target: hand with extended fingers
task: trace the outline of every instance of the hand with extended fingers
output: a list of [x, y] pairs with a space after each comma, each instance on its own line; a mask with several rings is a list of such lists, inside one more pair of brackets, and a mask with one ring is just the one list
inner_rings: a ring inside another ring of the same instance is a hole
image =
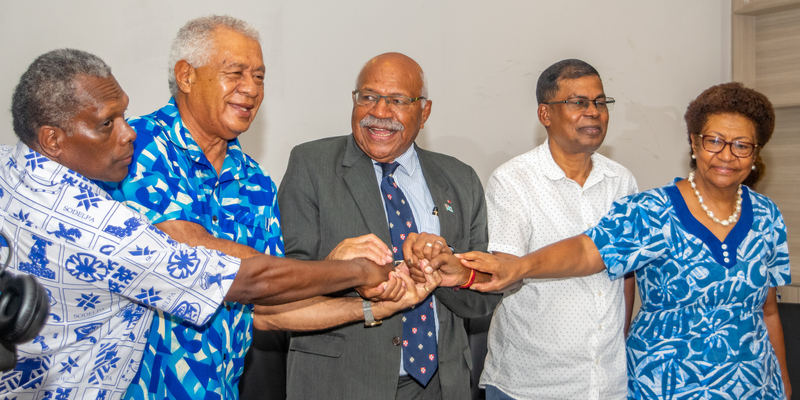
[[518, 263], [512, 261], [520, 259], [514, 256], [508, 255], [499, 256], [482, 252], [474, 251], [455, 255], [461, 262], [465, 266], [491, 276], [487, 281], [474, 283], [471, 287], [472, 289], [484, 292], [499, 292], [522, 279], [525, 271], [516, 267]]

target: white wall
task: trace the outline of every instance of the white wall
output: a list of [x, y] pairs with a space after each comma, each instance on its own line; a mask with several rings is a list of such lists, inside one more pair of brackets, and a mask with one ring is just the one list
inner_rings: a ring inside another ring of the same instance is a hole
[[168, 101], [166, 57], [172, 37], [189, 18], [214, 13], [226, 13], [249, 21], [260, 30], [267, 69], [266, 98], [254, 125], [241, 138], [245, 149], [280, 181], [292, 146], [309, 140], [350, 133], [351, 90], [360, 67], [372, 56], [389, 51], [403, 52], [417, 60], [427, 73], [434, 108], [430, 119], [417, 141], [422, 147], [453, 155], [474, 166], [484, 182], [498, 165], [544, 141], [545, 132], [536, 119], [535, 83], [542, 70], [559, 59], [580, 58], [597, 67], [604, 81], [606, 93], [618, 100], [611, 116], [609, 134], [600, 152], [624, 164], [635, 174], [642, 189], [663, 185], [675, 176], [687, 174], [688, 148], [682, 116], [689, 101], [705, 88], [730, 79], [730, 0], [608, 1], [476, 1], [407, 1], [401, 2], [349, 0], [331, 1], [266, 0], [214, 1], [73, 1], [51, 0], [31, 2], [0, 0], [0, 143], [16, 142], [11, 126], [10, 97], [20, 75], [37, 55], [58, 47], [74, 47], [94, 53], [108, 62], [131, 100], [128, 116], [150, 113]]

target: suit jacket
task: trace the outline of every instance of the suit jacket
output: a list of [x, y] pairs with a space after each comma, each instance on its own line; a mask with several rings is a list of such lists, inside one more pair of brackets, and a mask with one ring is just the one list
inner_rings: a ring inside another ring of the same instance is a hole
[[[324, 259], [336, 245], [344, 239], [372, 233], [391, 246], [390, 234], [372, 161], [356, 144], [352, 135], [309, 142], [295, 147], [290, 156], [288, 168], [279, 190], [279, 202], [287, 257], [313, 260]], [[335, 329], [292, 335], [288, 360], [287, 394], [289, 399], [395, 399], [400, 366], [402, 325], [401, 314], [397, 314], [376, 327], [367, 328], [360, 322]], [[483, 188], [477, 175], [472, 168], [452, 157], [417, 148], [420, 164], [434, 202], [439, 211], [441, 234], [457, 252], [476, 250], [486, 251], [488, 243], [487, 218]], [[470, 399], [469, 371], [472, 364], [463, 318], [472, 318], [492, 313], [501, 296], [448, 288], [437, 288], [435, 292], [439, 322], [438, 344], [439, 362], [439, 378], [444, 399]], [[358, 295], [352, 291], [344, 295]]]

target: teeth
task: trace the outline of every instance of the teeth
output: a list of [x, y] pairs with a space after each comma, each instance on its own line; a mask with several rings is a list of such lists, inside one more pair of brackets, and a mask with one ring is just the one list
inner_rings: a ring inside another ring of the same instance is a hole
[[371, 128], [370, 130], [372, 134], [376, 135], [377, 136], [386, 137], [391, 136], [391, 135], [393, 131], [383, 130], [382, 130]]
[[244, 107], [236, 105], [231, 105], [232, 107], [245, 111], [246, 111], [248, 110]]

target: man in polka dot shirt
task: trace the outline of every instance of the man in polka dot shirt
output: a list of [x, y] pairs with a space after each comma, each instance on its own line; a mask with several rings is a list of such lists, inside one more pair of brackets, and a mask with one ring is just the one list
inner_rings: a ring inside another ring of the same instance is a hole
[[[605, 95], [599, 74], [591, 65], [579, 60], [563, 60], [547, 68], [541, 75], [537, 83], [538, 118], [547, 130], [548, 140], [540, 146], [505, 163], [492, 174], [486, 191], [490, 237], [489, 252], [521, 256], [557, 241], [580, 233], [594, 225], [609, 209], [613, 201], [637, 191], [635, 179], [627, 169], [595, 152], [604, 140], [613, 99]], [[624, 332], [630, 319], [633, 297], [633, 278], [611, 282], [605, 272], [584, 278], [544, 280], [525, 279], [505, 294], [495, 313], [489, 334], [487, 358], [480, 385], [487, 389], [487, 399], [624, 399], [627, 394], [627, 383]]]

